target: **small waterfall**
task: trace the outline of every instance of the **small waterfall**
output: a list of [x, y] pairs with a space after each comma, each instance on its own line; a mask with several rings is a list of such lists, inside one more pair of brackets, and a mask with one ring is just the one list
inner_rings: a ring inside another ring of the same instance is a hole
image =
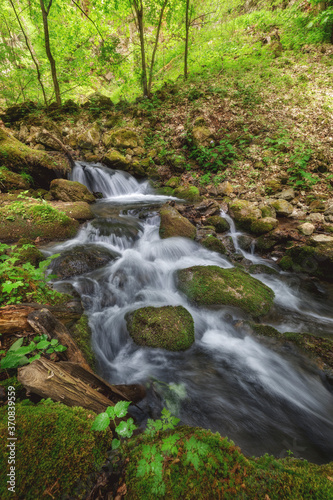
[[[302, 456], [317, 463], [333, 459], [333, 426], [331, 419], [333, 412], [333, 397], [324, 386], [315, 369], [287, 351], [283, 357], [247, 334], [240, 325], [240, 320], [250, 319], [240, 310], [227, 306], [216, 308], [195, 307], [176, 289], [175, 272], [179, 269], [199, 265], [214, 265], [223, 268], [233, 267], [228, 259], [204, 248], [197, 243], [183, 238], [159, 239], [159, 217], [155, 207], [170, 198], [156, 195], [146, 182], [138, 182], [128, 174], [111, 170], [98, 164], [92, 165], [81, 162], [75, 166], [72, 179], [82, 181], [90, 190], [102, 192], [105, 197], [93, 206], [96, 219], [86, 224], [75, 238], [53, 248], [52, 252], [61, 252], [79, 244], [102, 245], [118, 252], [120, 256], [105, 267], [70, 280], [81, 296], [88, 315], [93, 334], [92, 343], [98, 359], [100, 374], [112, 383], [145, 383], [157, 379], [166, 384], [178, 384], [186, 393], [175, 405], [179, 410], [179, 416], [185, 424], [209, 428], [233, 439], [245, 453], [259, 455], [269, 452], [282, 457], [288, 449], [302, 449]], [[196, 343], [186, 352], [169, 352], [161, 349], [143, 348], [136, 345], [127, 334], [125, 314], [143, 306], [183, 305], [194, 318]], [[270, 322], [281, 331], [286, 331], [288, 326], [301, 324], [313, 327], [315, 332], [331, 330], [332, 315], [328, 311], [329, 306], [304, 293], [288, 281], [286, 274], [275, 276], [255, 275], [275, 291], [276, 299]], [[241, 233], [237, 232], [233, 221], [227, 214], [221, 214], [230, 223], [230, 234], [237, 252], [256, 263], [273, 264], [241, 249], [237, 241]], [[308, 310], [312, 299], [312, 317], [301, 309], [303, 303]], [[153, 412], [156, 401], [148, 398], [147, 405]], [[154, 384], [160, 398], [165, 396]]]

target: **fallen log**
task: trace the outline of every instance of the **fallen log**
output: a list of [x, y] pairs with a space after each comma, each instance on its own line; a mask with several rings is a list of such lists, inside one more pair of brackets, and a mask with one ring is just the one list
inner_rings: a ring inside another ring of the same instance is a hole
[[[108, 406], [114, 406], [119, 400], [128, 400], [127, 396], [118, 389], [108, 383], [99, 377], [84, 370], [81, 366], [66, 362], [61, 362], [55, 363], [42, 357], [40, 359], [18, 369], [18, 380], [28, 391], [39, 395], [44, 398], [50, 398], [55, 401], [61, 402], [69, 406], [79, 406], [98, 413], [104, 412]], [[111, 397], [104, 396], [100, 391], [106, 388]]]
[[62, 353], [65, 357], [65, 358], [72, 362], [81, 365], [85, 370], [92, 371], [85, 359], [81, 351], [78, 347], [65, 326], [47, 309], [43, 307], [43, 309], [31, 312], [26, 319], [28, 323], [36, 333], [41, 335], [43, 334], [47, 335], [49, 339], [53, 338], [57, 339], [59, 343], [67, 347], [67, 350]]

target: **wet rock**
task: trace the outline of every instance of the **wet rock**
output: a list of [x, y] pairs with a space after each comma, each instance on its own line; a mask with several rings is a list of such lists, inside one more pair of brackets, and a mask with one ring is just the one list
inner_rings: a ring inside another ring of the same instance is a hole
[[195, 207], [195, 209], [198, 214], [198, 216], [202, 216], [209, 217], [219, 214], [221, 210], [220, 206], [217, 201], [213, 200], [209, 200], [205, 199], [205, 200]]
[[303, 235], [308, 236], [313, 235], [311, 234], [315, 231], [315, 227], [313, 224], [309, 223], [305, 223], [298, 226], [298, 229]]
[[143, 346], [166, 349], [172, 351], [186, 350], [194, 343], [194, 323], [191, 315], [183, 306], [164, 306], [162, 307], [146, 307], [138, 309], [126, 317], [128, 332], [136, 344]]
[[271, 202], [271, 206], [276, 210], [277, 216], [283, 217], [291, 215], [294, 209], [293, 207], [288, 201], [281, 199], [282, 200], [278, 200]]
[[220, 240], [216, 237], [212, 235], [208, 235], [207, 237], [202, 240], [201, 239], [201, 244], [206, 248], [212, 251], [217, 252], [221, 254], [225, 254], [226, 253], [226, 249], [224, 245], [221, 240]]
[[161, 238], [176, 237], [176, 236], [187, 237], [191, 239], [194, 239], [196, 235], [196, 228], [184, 217], [174, 208], [168, 205], [164, 205], [160, 211], [161, 220], [159, 232]]
[[71, 202], [52, 201], [48, 203], [52, 206], [52, 207], [65, 213], [69, 217], [76, 220], [81, 221], [89, 220], [94, 218], [94, 214], [92, 212], [89, 204], [83, 201]]
[[252, 264], [254, 265], [250, 265], [248, 271], [251, 274], [262, 274], [277, 275], [279, 274], [277, 270], [276, 270], [271, 267], [261, 264]]
[[314, 276], [329, 282], [333, 282], [333, 237], [322, 235], [317, 235], [312, 237], [310, 241], [313, 245], [296, 245], [286, 251], [286, 255], [279, 262], [280, 267], [285, 270], [291, 270], [297, 272], [303, 272], [312, 276]]
[[250, 251], [252, 244], [254, 240], [252, 237], [244, 234], [243, 234], [238, 237], [238, 244], [240, 248], [246, 251]]
[[237, 226], [246, 230], [250, 229], [252, 223], [256, 221], [261, 218], [261, 211], [255, 204], [245, 200], [236, 199], [229, 203], [229, 208], [231, 215], [234, 219]]
[[106, 265], [113, 260], [120, 256], [119, 254], [104, 247], [98, 247], [95, 245], [79, 245], [65, 251], [57, 258], [53, 260], [51, 264], [52, 274], [56, 274], [59, 279], [66, 279], [75, 276], [81, 275], [102, 267]]
[[121, 153], [114, 149], [110, 149], [108, 153], [104, 155], [103, 159], [103, 163], [105, 163], [108, 167], [116, 169], [124, 170], [128, 170], [130, 165], [130, 161], [127, 160]]
[[50, 188], [50, 192], [53, 198], [57, 200], [68, 202], [83, 201], [89, 203], [95, 202], [95, 196], [89, 191], [87, 187], [80, 183], [76, 181], [71, 181], [64, 179], [54, 179], [51, 183]]
[[227, 305], [236, 306], [255, 316], [259, 316], [267, 313], [270, 309], [273, 303], [274, 293], [271, 289], [246, 273], [236, 268], [228, 269], [222, 269], [216, 266], [195, 266], [177, 271], [177, 277], [178, 287], [190, 300], [199, 305]]
[[266, 217], [252, 222], [251, 226], [250, 227], [250, 231], [255, 234], [261, 235], [271, 231], [277, 227], [278, 223], [277, 219], [270, 217]]
[[216, 232], [219, 233], [223, 233], [229, 230], [230, 226], [226, 219], [218, 215], [214, 215], [214, 216], [209, 217], [206, 219], [206, 223], [211, 225], [214, 226]]

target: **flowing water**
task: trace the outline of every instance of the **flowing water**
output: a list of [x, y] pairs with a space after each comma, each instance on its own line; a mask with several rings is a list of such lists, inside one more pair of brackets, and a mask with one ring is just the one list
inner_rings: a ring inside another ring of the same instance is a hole
[[[176, 270], [196, 265], [215, 265], [225, 268], [233, 267], [228, 259], [184, 238], [160, 239], [158, 207], [170, 198], [156, 195], [146, 182], [139, 183], [130, 175], [98, 165], [77, 163], [73, 171], [73, 179], [85, 184], [90, 190], [102, 192], [104, 197], [92, 207], [97, 218], [85, 224], [76, 238], [51, 248], [51, 253], [61, 252], [77, 245], [102, 246], [117, 252], [119, 257], [103, 268], [69, 280], [80, 294], [88, 315], [93, 334], [92, 342], [98, 361], [100, 374], [112, 383], [150, 383], [147, 399], [141, 405], [144, 411], [142, 415], [156, 417], [161, 405], [167, 405], [186, 424], [208, 428], [234, 440], [246, 454], [259, 456], [267, 452], [282, 457], [290, 450], [297, 456], [319, 463], [333, 459], [333, 397], [316, 368], [289, 349], [281, 353], [275, 351], [273, 346], [261, 343], [245, 332], [236, 320], [247, 319], [246, 314], [235, 308], [227, 307], [211, 308], [195, 307], [177, 290], [174, 277]], [[276, 297], [272, 311], [264, 321], [282, 331], [306, 331], [329, 336], [333, 326], [333, 316], [325, 285], [317, 285], [305, 291], [303, 279], [280, 271], [279, 275], [260, 274], [255, 276], [274, 290]], [[135, 345], [127, 333], [125, 318], [126, 313], [147, 305], [151, 306], [182, 305], [194, 316], [196, 341], [190, 349], [184, 352], [168, 352], [162, 349], [144, 348]], [[268, 261], [240, 249], [237, 242], [238, 235], [231, 219], [226, 216], [231, 224], [231, 234], [237, 252], [242, 253], [247, 260], [277, 268], [273, 261]]]

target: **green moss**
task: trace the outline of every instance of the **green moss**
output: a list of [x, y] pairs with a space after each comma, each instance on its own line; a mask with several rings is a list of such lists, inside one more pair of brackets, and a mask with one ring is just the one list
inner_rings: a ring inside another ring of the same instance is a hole
[[261, 264], [254, 264], [249, 267], [249, 273], [252, 274], [262, 274], [277, 275], [280, 273], [274, 269], [268, 266]]
[[278, 224], [277, 220], [270, 217], [265, 217], [267, 218], [258, 219], [251, 223], [250, 230], [252, 233], [260, 235], [271, 231], [276, 228]]
[[82, 352], [87, 362], [92, 369], [95, 369], [96, 360], [95, 355], [92, 349], [91, 342], [91, 330], [89, 326], [88, 319], [86, 315], [82, 315], [80, 319], [76, 323], [71, 332], [72, 336], [79, 348]]
[[[37, 405], [27, 405], [19, 402], [16, 406], [16, 435], [17, 439], [16, 454], [16, 492], [15, 496], [7, 490], [7, 453], [5, 447], [2, 447], [0, 457], [0, 495], [2, 499], [21, 498], [28, 500], [42, 499], [47, 490], [51, 491], [54, 497], [59, 498], [69, 495], [79, 499], [86, 497], [87, 483], [90, 474], [100, 469], [106, 458], [106, 452], [111, 446], [111, 431], [96, 434], [90, 430], [94, 416], [93, 412], [78, 407], [70, 408], [65, 405], [48, 400]], [[7, 408], [3, 406], [0, 410], [0, 436], [4, 443], [8, 435], [7, 424]]]
[[256, 242], [256, 248], [259, 250], [263, 251], [267, 251], [271, 249], [275, 246], [276, 242], [276, 241], [272, 236], [268, 235], [263, 235], [259, 237]]
[[269, 325], [253, 323], [254, 322], [248, 322], [247, 324], [249, 325], [254, 332], [256, 334], [261, 336], [277, 338], [281, 338], [282, 334], [277, 330], [273, 327]]
[[[154, 500], [158, 497], [153, 474], [138, 476], [137, 471], [138, 464], [146, 452], [147, 446], [156, 450], [155, 456], [162, 457], [163, 469], [160, 483], [165, 485], [165, 493], [161, 496], [169, 500], [216, 499], [263, 499], [278, 500], [282, 499], [291, 500], [315, 499], [320, 500], [333, 497], [333, 485], [329, 478], [332, 474], [333, 464], [319, 466], [303, 461], [291, 459], [279, 459], [266, 455], [258, 459], [245, 457], [239, 448], [225, 438], [204, 429], [183, 426], [172, 431], [160, 432], [158, 437], [150, 438], [139, 436], [126, 446], [125, 455], [129, 460], [126, 467], [125, 478], [128, 498], [132, 500]], [[161, 438], [167, 438], [176, 434], [178, 452], [176, 457], [163, 453], [161, 449], [162, 443]], [[189, 441], [194, 440], [205, 453], [199, 457], [198, 464], [194, 466], [187, 451]]]
[[127, 325], [129, 333], [135, 342], [140, 345], [151, 347], [168, 349], [172, 351], [185, 350], [189, 348], [194, 342], [194, 326], [193, 319], [189, 312], [182, 306], [172, 307], [174, 306], [165, 306], [161, 307], [147, 307], [139, 309], [127, 316]]
[[194, 239], [196, 235], [196, 228], [184, 217], [174, 208], [168, 205], [166, 205], [161, 208], [160, 212], [161, 220], [159, 233], [161, 238], [175, 237], [179, 236]]
[[236, 226], [246, 230], [250, 229], [251, 225], [261, 218], [261, 210], [257, 206], [250, 202], [245, 200], [241, 200], [237, 199], [229, 203], [229, 208], [235, 220]]
[[224, 254], [226, 253], [226, 249], [223, 243], [217, 238], [211, 235], [209, 235], [201, 241], [201, 244], [208, 249], [212, 251]]
[[293, 261], [291, 257], [286, 255], [287, 256], [282, 257], [280, 261], [279, 262], [279, 266], [285, 271], [292, 270], [294, 266], [294, 265]]
[[172, 177], [166, 182], [166, 186], [175, 189], [173, 188], [178, 188], [180, 184], [180, 178], [178, 177]]
[[214, 226], [215, 229], [217, 233], [223, 233], [229, 230], [230, 227], [228, 222], [223, 218], [217, 215], [207, 218], [206, 222], [210, 225]]
[[200, 200], [200, 195], [199, 190], [196, 186], [191, 186], [187, 188], [183, 187], [179, 187], [175, 189], [174, 194], [176, 196], [182, 199], [184, 199], [190, 202], [195, 202]]
[[15, 394], [16, 402], [18, 402], [26, 398], [26, 391], [22, 384], [18, 381], [16, 376], [14, 376], [1, 381], [0, 382], [0, 386], [2, 386], [5, 390], [7, 395], [8, 387], [10, 387], [11, 386], [15, 388]]
[[200, 305], [228, 305], [240, 307], [245, 311], [255, 316], [259, 316], [267, 313], [272, 305], [274, 297], [274, 292], [268, 287], [246, 273], [236, 268], [228, 269], [222, 269], [216, 266], [194, 266], [177, 272], [178, 282], [178, 288], [187, 295], [189, 299]]

